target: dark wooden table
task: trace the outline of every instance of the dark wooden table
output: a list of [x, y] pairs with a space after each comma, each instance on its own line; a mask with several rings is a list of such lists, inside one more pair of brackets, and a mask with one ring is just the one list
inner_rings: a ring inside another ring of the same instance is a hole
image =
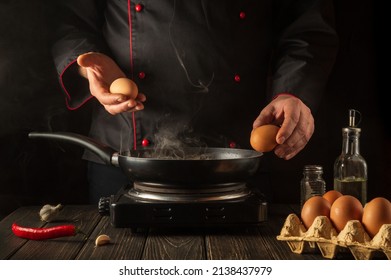
[[[236, 228], [196, 229], [149, 229], [143, 232], [135, 232], [128, 228], [115, 228], [110, 225], [109, 216], [100, 216], [95, 205], [66, 205], [55, 222], [47, 223], [40, 221], [39, 214], [40, 206], [31, 206], [19, 208], [0, 222], [0, 259], [26, 260], [30, 259], [39, 260], [99, 259], [126, 260], [243, 260], [308, 259], [323, 259], [320, 253], [314, 253], [296, 254], [291, 252], [287, 244], [276, 239], [286, 218], [289, 213], [297, 212], [297, 207], [286, 205], [269, 205], [268, 221], [258, 226], [253, 226]], [[41, 241], [26, 240], [15, 236], [10, 228], [14, 221], [23, 226], [38, 227], [44, 227], [67, 223], [75, 223], [87, 236], [79, 235]], [[95, 247], [95, 238], [101, 234], [110, 235], [111, 243], [103, 246]]]

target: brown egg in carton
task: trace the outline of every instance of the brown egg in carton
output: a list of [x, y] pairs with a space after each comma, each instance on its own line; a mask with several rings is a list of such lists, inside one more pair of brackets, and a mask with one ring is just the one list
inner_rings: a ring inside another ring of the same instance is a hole
[[384, 224], [376, 235], [371, 239], [366, 231], [360, 221], [356, 220], [349, 221], [341, 232], [337, 233], [329, 218], [325, 216], [318, 216], [307, 230], [297, 215], [292, 213], [287, 217], [279, 235], [277, 237], [278, 240], [285, 241], [293, 253], [301, 254], [306, 251], [315, 251], [317, 247], [324, 258], [330, 259], [334, 259], [339, 252], [350, 251], [356, 260], [368, 260], [374, 258], [375, 255], [384, 254], [391, 261], [391, 224]]

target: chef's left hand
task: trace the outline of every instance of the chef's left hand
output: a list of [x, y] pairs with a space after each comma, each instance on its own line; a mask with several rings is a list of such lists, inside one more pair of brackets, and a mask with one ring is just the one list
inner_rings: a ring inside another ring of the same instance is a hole
[[80, 75], [89, 80], [90, 94], [95, 97], [110, 114], [115, 115], [124, 112], [132, 112], [145, 109], [143, 103], [146, 99], [145, 95], [141, 93], [138, 94], [136, 99], [129, 99], [129, 97], [125, 95], [117, 93], [110, 93], [109, 90], [110, 85], [115, 79], [126, 77], [124, 73], [112, 58], [102, 53], [90, 52], [78, 56], [77, 60]]
[[281, 126], [276, 137], [276, 140], [278, 144], [274, 150], [274, 153], [279, 157], [288, 160], [292, 158], [300, 152], [307, 144], [314, 132], [314, 119], [310, 110], [299, 98], [286, 94], [281, 94], [274, 99], [264, 108], [256, 119], [253, 124], [253, 128], [267, 124], [275, 124]]

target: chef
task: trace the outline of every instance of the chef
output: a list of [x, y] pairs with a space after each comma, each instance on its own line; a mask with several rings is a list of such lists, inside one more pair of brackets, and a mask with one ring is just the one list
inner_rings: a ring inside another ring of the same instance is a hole
[[[280, 158], [290, 159], [303, 149], [315, 131], [313, 113], [317, 108], [334, 61], [337, 49], [337, 39], [333, 26], [333, 10], [331, 0], [142, 0], [138, 1], [122, 0], [62, 0], [58, 2], [53, 45], [52, 50], [60, 81], [65, 94], [67, 107], [71, 110], [79, 109], [87, 102], [94, 102], [90, 136], [119, 151], [149, 147], [166, 147], [199, 146], [237, 148], [249, 148], [249, 139], [252, 129], [263, 124], [272, 123], [282, 126], [276, 138], [278, 145], [273, 152]], [[128, 181], [119, 169], [105, 165], [94, 155], [87, 151], [84, 156], [89, 162], [90, 200], [95, 203], [99, 197], [114, 194]], [[127, 77], [137, 84], [139, 93], [137, 99], [128, 99], [125, 95], [109, 93], [109, 85], [118, 77]]]

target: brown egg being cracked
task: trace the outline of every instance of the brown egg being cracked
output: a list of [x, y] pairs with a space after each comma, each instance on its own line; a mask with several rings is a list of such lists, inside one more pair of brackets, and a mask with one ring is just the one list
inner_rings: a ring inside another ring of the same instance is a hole
[[258, 127], [252, 130], [250, 137], [250, 143], [253, 149], [259, 152], [269, 152], [273, 150], [277, 145], [276, 138], [276, 136], [280, 128], [278, 126], [270, 124], [266, 124]]

